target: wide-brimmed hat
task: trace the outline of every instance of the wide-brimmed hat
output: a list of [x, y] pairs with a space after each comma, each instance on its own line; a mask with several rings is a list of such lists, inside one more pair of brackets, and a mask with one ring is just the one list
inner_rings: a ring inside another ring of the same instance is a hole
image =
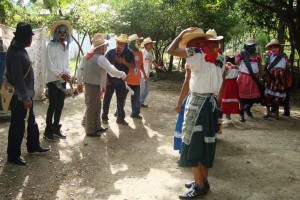
[[153, 40], [149, 37], [148, 37], [144, 39], [142, 43], [142, 47], [143, 46], [149, 43], [156, 43], [156, 41], [151, 41]]
[[139, 40], [137, 39], [141, 40], [144, 38], [142, 37], [138, 37], [138, 35], [137, 34], [133, 34], [128, 37], [128, 38], [130, 42], [132, 41]]
[[16, 30], [17, 31], [13, 32], [16, 37], [21, 38], [27, 38], [32, 36], [35, 35], [32, 30], [32, 28], [30, 24], [22, 22], [21, 22], [17, 24]]
[[109, 41], [105, 40], [105, 36], [101, 33], [97, 33], [97, 35], [96, 33], [92, 39], [91, 38], [92, 45], [90, 50], [91, 52], [98, 48], [98, 47], [108, 44], [108, 42]]
[[213, 29], [209, 29], [206, 33], [206, 34], [211, 35], [213, 36], [207, 40], [214, 40], [212, 41], [217, 40], [222, 40], [223, 38], [223, 36], [217, 36], [217, 32]]
[[115, 40], [119, 42], [125, 43], [129, 43], [130, 42], [128, 38], [128, 35], [126, 34], [120, 34], [119, 36], [115, 37]]
[[196, 38], [203, 37], [205, 37], [207, 39], [212, 37], [212, 35], [209, 35], [205, 33], [204, 32], [201, 28], [196, 28], [195, 30], [191, 32], [185, 33], [179, 43], [179, 47], [184, 48], [185, 48], [188, 42]]
[[247, 45], [251, 45], [256, 44], [256, 42], [254, 38], [250, 37], [249, 37], [245, 43]]
[[273, 39], [264, 47], [267, 48], [270, 46], [275, 45], [280, 45], [278, 46], [282, 45], [280, 44], [278, 39]]
[[53, 38], [55, 31], [58, 26], [63, 25], [67, 27], [67, 32], [70, 37], [72, 34], [72, 27], [69, 21], [67, 20], [59, 20], [57, 21], [56, 21], [52, 23], [50, 33]]
[[231, 57], [235, 57], [234, 51], [231, 49], [229, 49], [225, 51], [224, 54], [226, 56]]

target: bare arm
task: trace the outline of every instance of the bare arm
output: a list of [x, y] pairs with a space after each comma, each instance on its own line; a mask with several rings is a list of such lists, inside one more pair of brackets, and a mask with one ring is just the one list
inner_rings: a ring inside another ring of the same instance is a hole
[[182, 86], [179, 98], [177, 103], [176, 110], [178, 112], [182, 111], [181, 110], [182, 103], [187, 94], [188, 94], [189, 90], [189, 83], [191, 75], [191, 71], [189, 67], [186, 67], [186, 73], [184, 82]]

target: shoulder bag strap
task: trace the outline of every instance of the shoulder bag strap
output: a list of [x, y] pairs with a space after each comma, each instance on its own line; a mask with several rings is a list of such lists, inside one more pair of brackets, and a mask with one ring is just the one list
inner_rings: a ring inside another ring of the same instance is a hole
[[275, 68], [275, 65], [279, 63], [279, 61], [283, 58], [283, 54], [278, 55], [275, 59], [274, 59], [272, 63], [270, 63], [270, 64], [267, 69], [267, 70], [271, 70], [274, 66]]
[[250, 74], [253, 79], [258, 85], [260, 84], [258, 78], [254, 75], [251, 65], [249, 57], [247, 52], [246, 51], [242, 51], [241, 54], [245, 64]]

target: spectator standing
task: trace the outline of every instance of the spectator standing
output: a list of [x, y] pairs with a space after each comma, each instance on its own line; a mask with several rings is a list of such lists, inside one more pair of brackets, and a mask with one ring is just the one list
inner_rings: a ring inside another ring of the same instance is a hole
[[41, 147], [39, 139], [39, 129], [35, 119], [33, 108], [34, 86], [34, 74], [29, 56], [25, 48], [31, 46], [32, 38], [34, 34], [30, 24], [22, 22], [17, 24], [16, 30], [14, 33], [14, 37], [8, 49], [7, 54], [6, 65], [7, 69], [6, 73], [7, 81], [14, 86], [15, 90], [10, 104], [11, 108], [11, 122], [9, 128], [7, 154], [7, 161], [19, 165], [26, 165], [26, 161], [21, 158], [21, 146], [25, 131], [27, 134], [27, 142], [26, 144], [28, 153], [43, 153], [48, 151], [51, 149]]
[[[107, 78], [107, 82], [106, 89], [104, 97], [103, 104], [102, 123], [108, 124], [108, 120], [109, 120], [108, 116], [110, 103], [114, 92], [116, 92], [117, 102], [117, 109], [116, 116], [117, 118], [116, 123], [123, 125], [129, 125], [125, 120], [125, 110], [124, 112], [125, 103], [128, 91], [126, 87], [126, 83], [121, 79], [123, 78], [111, 77], [108, 73]], [[128, 74], [130, 68], [134, 68], [135, 63], [135, 59], [133, 53], [128, 47], [129, 40], [128, 39], [128, 35], [124, 34], [120, 34], [116, 39], [116, 48], [112, 49], [107, 52], [106, 57], [110, 63], [110, 64], [114, 65], [117, 70], [122, 71]]]
[[140, 99], [140, 88], [141, 74], [143, 74], [144, 80], [145, 81], [147, 81], [147, 77], [144, 70], [143, 65], [143, 53], [139, 50], [141, 44], [140, 40], [144, 38], [139, 38], [137, 34], [134, 34], [129, 36], [129, 41], [130, 41], [129, 45], [129, 49], [133, 52], [135, 60], [135, 63], [134, 68], [129, 68], [129, 72], [126, 81], [128, 85], [134, 92], [135, 93], [131, 95], [131, 105], [132, 111], [130, 117], [138, 119], [142, 119], [142, 117], [140, 114], [140, 106], [141, 108]]

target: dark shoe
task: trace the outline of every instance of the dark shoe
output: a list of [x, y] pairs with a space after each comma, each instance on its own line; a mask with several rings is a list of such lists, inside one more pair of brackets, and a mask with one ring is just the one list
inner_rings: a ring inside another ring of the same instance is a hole
[[118, 116], [118, 112], [116, 111], [115, 110], [114, 116], [117, 117]]
[[253, 115], [250, 109], [251, 108], [244, 109], [246, 110], [247, 117], [248, 116], [252, 118], [253, 118]]
[[245, 122], [244, 113], [244, 111], [240, 111], [239, 121], [241, 122]]
[[290, 115], [290, 113], [289, 112], [285, 112], [281, 115], [289, 117]]
[[11, 160], [13, 159], [7, 159], [8, 162], [11, 163], [22, 166], [26, 166], [27, 164], [27, 162], [21, 158], [20, 157], [16, 159]]
[[130, 117], [138, 119], [143, 119], [142, 116], [138, 115], [130, 115]]
[[100, 129], [96, 131], [98, 133], [105, 132], [108, 128], [101, 127]]
[[141, 104], [141, 107], [148, 108], [148, 105], [144, 104]]
[[50, 148], [39, 147], [38, 149], [34, 150], [28, 150], [29, 155], [30, 154], [34, 154], [43, 153], [50, 151]]
[[101, 133], [97, 132], [95, 133], [91, 133], [87, 134], [87, 136], [92, 137], [101, 137]]
[[44, 138], [50, 141], [58, 141], [54, 136], [53, 134], [45, 132], [44, 134]]
[[66, 137], [63, 133], [62, 135], [61, 129], [60, 131], [62, 125], [60, 124], [58, 125], [53, 125], [52, 130], [54, 136], [57, 137], [61, 139], [66, 139]]
[[265, 119], [267, 119], [271, 117], [271, 115], [270, 114], [266, 114], [266, 115], [262, 117]]
[[188, 191], [180, 195], [179, 196], [180, 199], [193, 199], [202, 197], [207, 194], [207, 189], [204, 187], [201, 189], [196, 188], [198, 187], [192, 186]]
[[129, 122], [127, 122], [123, 119], [121, 120], [116, 120], [116, 123], [123, 125], [126, 125], [127, 127], [128, 123]]
[[[195, 185], [195, 181], [190, 181], [192, 182], [185, 183], [185, 187], [189, 189], [190, 188], [194, 186]], [[203, 182], [205, 188], [208, 190], [210, 189], [210, 185], [208, 181], [207, 180]]]

